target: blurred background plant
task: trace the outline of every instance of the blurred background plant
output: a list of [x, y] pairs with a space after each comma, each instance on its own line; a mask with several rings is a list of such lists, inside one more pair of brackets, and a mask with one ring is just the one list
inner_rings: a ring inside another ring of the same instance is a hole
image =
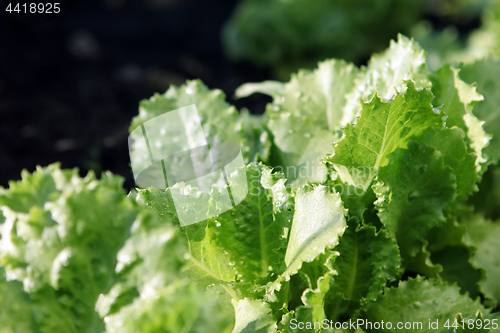
[[451, 62], [469, 62], [489, 56], [498, 56], [500, 53], [500, 1], [496, 0], [488, 1], [470, 1], [469, 5], [475, 5], [467, 8], [475, 8], [467, 14], [475, 20], [479, 14], [480, 25], [474, 29], [462, 31], [458, 30], [456, 25], [448, 25], [444, 29], [440, 30], [435, 29], [428, 21], [424, 21], [412, 27], [411, 34], [422, 46], [428, 53], [428, 60], [429, 66], [434, 70], [444, 63]]
[[438, 67], [443, 61], [475, 58], [494, 51], [498, 44], [500, 6], [498, 1], [478, 0], [358, 0], [354, 1], [334, 0], [245, 0], [240, 3], [223, 29], [223, 41], [226, 53], [233, 61], [249, 61], [259, 67], [272, 68], [274, 76], [280, 79], [287, 80], [290, 73], [302, 68], [312, 68], [316, 66], [316, 62], [330, 57], [341, 58], [359, 65], [364, 64], [370, 55], [386, 48], [390, 39], [394, 39], [398, 33], [413, 36], [426, 50], [430, 50], [431, 66]]

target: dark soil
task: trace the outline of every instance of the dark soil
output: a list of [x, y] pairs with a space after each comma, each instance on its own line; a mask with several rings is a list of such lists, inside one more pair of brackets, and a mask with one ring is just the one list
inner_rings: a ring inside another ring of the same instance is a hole
[[0, 16], [0, 185], [6, 187], [9, 180], [18, 180], [22, 169], [33, 171], [37, 165], [43, 166], [60, 161], [63, 168], [79, 167], [82, 176], [92, 169], [99, 173], [107, 169], [125, 177], [125, 187], [129, 189], [133, 186], [127, 143], [128, 129], [131, 118], [136, 115], [139, 101], [158, 92], [163, 92], [172, 84], [181, 84], [187, 79], [201, 78], [210, 88], [220, 88], [226, 92], [229, 101], [238, 107], [247, 106], [254, 112], [262, 112], [268, 100], [262, 96], [255, 96], [242, 101], [233, 101], [231, 97], [236, 87], [243, 83], [268, 79], [269, 73], [254, 68], [249, 65], [235, 65], [224, 56], [220, 41], [220, 29], [234, 8], [236, 1], [226, 0], [150, 0], [136, 1], [114, 0], [81, 0], [72, 10], [57, 19], [21, 32], [13, 32], [3, 12]]

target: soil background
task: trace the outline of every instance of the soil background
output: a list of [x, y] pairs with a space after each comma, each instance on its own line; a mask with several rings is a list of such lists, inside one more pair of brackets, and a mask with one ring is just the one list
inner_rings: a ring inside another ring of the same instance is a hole
[[134, 187], [127, 146], [128, 128], [132, 117], [137, 114], [139, 102], [157, 92], [163, 93], [172, 84], [180, 85], [187, 79], [199, 78], [211, 88], [220, 88], [226, 93], [228, 101], [239, 108], [246, 106], [254, 113], [262, 113], [269, 99], [262, 95], [256, 95], [241, 101], [234, 101], [231, 96], [241, 83], [264, 81], [270, 77], [269, 73], [246, 64], [234, 64], [224, 56], [220, 40], [220, 33], [222, 26], [233, 10], [238, 1], [224, 0], [80, 0], [74, 8], [59, 18], [24, 31], [14, 33], [4, 12], [0, 13], [0, 186], [7, 187], [9, 180], [18, 180], [23, 169], [34, 171], [37, 165], [45, 166], [59, 161], [63, 168], [79, 167], [82, 177], [92, 168], [98, 175], [106, 169], [125, 177], [125, 189]]

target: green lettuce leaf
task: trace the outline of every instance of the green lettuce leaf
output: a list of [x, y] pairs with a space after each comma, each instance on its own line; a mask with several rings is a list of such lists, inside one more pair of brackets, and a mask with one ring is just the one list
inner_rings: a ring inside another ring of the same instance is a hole
[[225, 309], [231, 304], [224, 304], [224, 298], [213, 298], [194, 284], [182, 274], [184, 266], [189, 260], [186, 251], [184, 240], [180, 234], [180, 230], [169, 223], [162, 222], [149, 215], [140, 215], [133, 224], [131, 235], [118, 254], [118, 262], [117, 266], [118, 280], [107, 295], [101, 295], [96, 307], [106, 324], [106, 332], [145, 332], [209, 332], [214, 329], [220, 332], [229, 332], [233, 324], [232, 314]]
[[477, 156], [476, 163], [478, 170], [485, 169], [484, 163], [487, 161], [482, 151], [489, 143], [491, 136], [485, 133], [482, 127], [484, 122], [480, 122], [472, 112], [474, 105], [484, 99], [482, 95], [477, 93], [475, 86], [467, 84], [459, 78], [459, 74], [460, 70], [453, 68], [449, 65], [445, 65], [435, 73], [432, 79], [432, 91], [435, 96], [432, 104], [437, 107], [441, 106], [447, 117], [446, 121], [447, 127], [457, 126], [467, 133], [467, 141], [470, 148]]
[[[249, 164], [246, 168], [246, 175], [249, 188], [247, 197], [234, 209], [223, 213], [215, 218], [216, 226], [214, 230], [216, 241], [223, 250], [227, 252], [239, 275], [239, 279], [246, 282], [259, 281], [264, 285], [272, 275], [283, 270], [282, 269], [286, 248], [286, 237], [285, 230], [289, 228], [291, 216], [288, 206], [275, 200], [289, 200], [278, 197], [287, 191], [284, 188], [284, 178], [277, 176], [281, 180], [276, 188], [272, 183], [270, 169], [263, 165]], [[263, 178], [267, 178], [267, 183], [263, 183]], [[273, 190], [278, 191], [275, 195]]]
[[296, 274], [301, 268], [304, 263], [311, 262], [321, 254], [324, 254], [326, 250], [334, 248], [339, 243], [339, 237], [343, 234], [346, 227], [346, 222], [345, 217], [347, 212], [338, 193], [333, 192], [326, 186], [305, 186], [298, 189], [295, 199], [295, 212], [286, 250], [285, 260], [286, 268], [279, 278], [267, 286], [267, 291], [271, 298], [276, 290], [280, 290], [282, 281], [288, 281], [292, 275]]
[[366, 102], [371, 99], [374, 93], [377, 92], [378, 96], [385, 100], [389, 100], [393, 98], [396, 92], [401, 92], [405, 89], [402, 81], [413, 80], [417, 89], [424, 88], [430, 88], [431, 84], [428, 77], [430, 73], [426, 64], [425, 51], [414, 41], [398, 33], [397, 41], [391, 40], [389, 49], [379, 54], [374, 54], [369, 61], [367, 67], [361, 69], [362, 73], [355, 81], [355, 88], [352, 92], [348, 93], [347, 104], [344, 108], [342, 126], [354, 120], [361, 110], [361, 106], [359, 102]]
[[[183, 267], [184, 273], [201, 286], [206, 287], [214, 283], [225, 285], [233, 297], [238, 297], [232, 289], [236, 288], [241, 295], [247, 295], [248, 283], [265, 284], [277, 272], [283, 271], [283, 264], [286, 248], [286, 239], [293, 213], [293, 198], [290, 188], [285, 187], [285, 179], [281, 173], [273, 173], [271, 169], [261, 164], [250, 163], [245, 168], [246, 179], [249, 191], [247, 197], [233, 209], [227, 211], [213, 218], [180, 228], [188, 251], [187, 262]], [[179, 224], [170, 191], [175, 190], [175, 185], [173, 189], [162, 190], [154, 189], [139, 189], [136, 198], [144, 209], [154, 215], [160, 220], [177, 225]], [[199, 199], [202, 195], [206, 195], [209, 201], [212, 194], [206, 194], [194, 190], [189, 192], [183, 192], [184, 196]], [[244, 170], [236, 170], [238, 174]]]
[[442, 154], [434, 149], [410, 140], [407, 149], [398, 149], [388, 157], [390, 163], [379, 169], [378, 182], [372, 187], [378, 198], [376, 205], [378, 214], [390, 237], [396, 237], [405, 264], [419, 253], [424, 245], [423, 239], [429, 231], [436, 226], [443, 225], [446, 221], [443, 210], [456, 198], [456, 178], [449, 167], [445, 166]]
[[6, 281], [4, 277], [4, 272], [0, 271], [0, 314], [1, 332], [10, 333], [35, 333], [37, 327], [32, 302], [28, 295], [24, 292], [22, 284], [16, 281]]
[[496, 161], [500, 160], [500, 96], [499, 92], [500, 88], [500, 59], [485, 58], [471, 63], [461, 65], [460, 78], [470, 84], [477, 83], [477, 92], [484, 96], [484, 101], [479, 103], [475, 106], [474, 111], [480, 121], [484, 121], [483, 127], [485, 131], [493, 136], [489, 145], [484, 150], [487, 156]]
[[[234, 281], [236, 276], [236, 272], [228, 254], [217, 244], [215, 232], [216, 222], [213, 218], [181, 228], [180, 234], [184, 241], [189, 253], [187, 256], [188, 260], [183, 267], [184, 273], [190, 277], [194, 283], [195, 282], [201, 286], [208, 286], [214, 283], [221, 283]], [[150, 188], [148, 189], [138, 189], [136, 199], [146, 212], [156, 216], [159, 221], [170, 224], [179, 225], [179, 222], [172, 197], [170, 193], [171, 189], [161, 190]], [[186, 196], [198, 197], [198, 192], [188, 192]]]
[[[143, 170], [151, 164], [147, 147], [143, 143], [142, 137], [135, 137], [141, 133], [131, 131], [145, 122], [155, 117], [182, 107], [194, 104], [197, 109], [204, 135], [208, 143], [213, 142], [229, 142], [238, 145], [242, 150], [243, 158], [247, 161], [251, 161], [259, 155], [265, 159], [268, 154], [270, 143], [268, 136], [263, 129], [256, 126], [249, 130], [248, 125], [254, 121], [247, 116], [241, 117], [235, 107], [228, 104], [225, 100], [225, 95], [222, 91], [217, 89], [211, 90], [199, 80], [192, 80], [179, 87], [173, 85], [162, 95], [156, 94], [148, 100], [144, 100], [140, 103], [139, 114], [133, 118], [130, 128], [131, 134], [131, 162], [137, 170]], [[153, 123], [147, 133], [149, 142], [154, 145], [159, 152], [163, 146], [180, 139], [172, 135], [168, 136], [168, 126], [159, 122]], [[192, 129], [186, 128], [187, 133]], [[193, 119], [185, 119], [188, 121]]]
[[327, 60], [318, 64], [318, 68], [312, 71], [302, 70], [296, 75], [292, 75], [290, 82], [283, 84], [266, 82], [243, 86], [238, 89], [239, 96], [245, 96], [254, 92], [268, 93], [273, 96], [273, 102], [268, 108], [266, 113], [269, 117], [268, 126], [273, 135], [273, 139], [277, 149], [275, 157], [269, 161], [280, 168], [292, 184], [299, 185], [309, 182], [323, 182], [326, 178], [326, 171], [324, 166], [318, 163], [318, 157], [331, 153], [330, 143], [338, 140], [338, 130], [354, 120], [361, 110], [360, 101], [369, 101], [375, 92], [384, 99], [389, 100], [398, 92], [404, 90], [403, 80], [413, 79], [417, 88], [431, 87], [428, 78], [429, 72], [425, 64], [425, 55], [422, 49], [410, 39], [399, 35], [397, 42], [392, 41], [389, 50], [372, 57], [368, 66], [360, 69], [353, 65], [340, 60]]
[[233, 300], [233, 304], [235, 308], [236, 323], [232, 333], [272, 333], [276, 332], [277, 326], [276, 320], [273, 317], [271, 307], [265, 301], [245, 298], [240, 300]]
[[150, 290], [150, 294], [142, 298], [135, 299], [133, 303], [122, 308], [116, 313], [106, 317], [106, 333], [154, 333], [158, 332], [173, 333], [206, 333], [213, 332], [230, 333], [233, 325], [232, 314], [224, 311], [217, 299], [210, 298], [205, 294], [196, 289], [196, 287], [187, 280], [178, 280], [162, 288]]
[[369, 187], [379, 168], [388, 164], [387, 156], [398, 148], [404, 148], [411, 136], [419, 134], [429, 127], [438, 129], [442, 126], [442, 116], [432, 109], [431, 101], [433, 97], [427, 89], [417, 90], [413, 81], [406, 81], [404, 89], [405, 91], [396, 95], [390, 102], [383, 101], [379, 96], [375, 96], [372, 101], [365, 103], [359, 117], [354, 124], [348, 124], [343, 130], [344, 134], [341, 140], [335, 143], [333, 155], [327, 156], [324, 161], [332, 164], [343, 182], [365, 189]]
[[471, 258], [470, 249], [467, 247], [462, 245], [460, 246], [448, 246], [441, 250], [431, 254], [431, 261], [441, 266], [442, 270], [439, 275], [443, 280], [452, 283], [456, 283], [460, 287], [462, 292], [467, 292], [475, 300], [480, 294], [478, 286], [481, 276], [480, 271], [472, 266], [470, 262]]
[[284, 84], [282, 89], [273, 94], [274, 99], [269, 115], [274, 118], [278, 118], [277, 115], [290, 114], [295, 116], [303, 120], [310, 119], [315, 126], [333, 132], [343, 124], [344, 114], [343, 110], [348, 101], [348, 93], [354, 90], [356, 81], [362, 71], [351, 63], [340, 60], [332, 59], [318, 63], [318, 68], [312, 71], [302, 70], [292, 76], [290, 82]]
[[340, 253], [333, 266], [337, 273], [330, 288], [327, 298], [327, 308], [328, 319], [336, 321], [343, 315], [350, 315], [361, 306], [375, 300], [381, 293], [386, 283], [396, 280], [400, 273], [400, 264], [401, 260], [395, 239], [387, 237], [385, 230], [377, 233], [375, 226], [360, 226], [356, 221], [350, 221], [348, 229], [340, 239], [339, 246], [335, 249]]
[[[453, 324], [454, 320], [462, 316], [463, 318], [476, 315], [479, 311], [486, 318], [496, 318], [497, 314], [493, 317], [488, 309], [484, 308], [478, 300], [474, 301], [466, 295], [461, 295], [458, 287], [449, 285], [439, 280], [433, 279], [426, 280], [421, 277], [402, 282], [396, 287], [386, 289], [384, 295], [380, 296], [377, 301], [369, 304], [364, 314], [366, 319], [371, 322], [383, 322], [392, 324], [392, 329], [385, 329], [386, 332], [451, 332], [444, 326], [449, 319], [449, 327]], [[397, 329], [397, 322], [410, 323], [411, 328]], [[429, 323], [434, 323], [438, 321], [437, 329], [429, 328]], [[374, 332], [377, 330], [365, 328], [367, 332]]]
[[5, 219], [2, 229], [0, 259], [9, 280], [22, 281], [25, 290], [34, 302], [34, 313], [40, 332], [101, 332], [104, 326], [102, 321], [94, 310], [95, 303], [99, 295], [108, 291], [115, 279], [116, 254], [125, 241], [132, 223], [137, 213], [137, 208], [133, 201], [126, 197], [122, 187], [123, 179], [108, 173], [103, 174], [101, 180], [97, 180], [91, 171], [85, 178], [78, 177], [78, 170], [60, 170], [59, 165], [52, 165], [46, 168], [39, 168], [32, 174], [23, 171], [23, 180], [0, 193], [0, 203]]
[[354, 88], [354, 80], [359, 73], [359, 69], [352, 64], [337, 60], [328, 60], [319, 64], [317, 69], [313, 71], [301, 71], [296, 75], [292, 75], [290, 82], [284, 84], [282, 89], [273, 94], [274, 100], [267, 110], [269, 118], [268, 126], [273, 135], [279, 160], [277, 161], [290, 181], [297, 180], [296, 184], [302, 184], [307, 181], [320, 182], [326, 178], [326, 168], [317, 161], [318, 157], [331, 152], [331, 143], [338, 139], [334, 132], [338, 129], [343, 118], [343, 108], [346, 103], [346, 93]]
[[481, 180], [479, 165], [477, 164], [478, 158], [473, 152], [469, 152], [465, 139], [465, 133], [460, 129], [455, 127], [453, 128], [447, 128], [439, 130], [429, 129], [425, 130], [419, 138], [413, 138], [418, 142], [436, 150], [442, 155], [444, 165], [451, 169], [456, 178], [456, 197], [455, 202], [460, 203], [470, 195], [478, 190], [476, 183]]
[[249, 151], [247, 155], [247, 160], [259, 162], [260, 161], [267, 163], [270, 157], [272, 144], [270, 136], [266, 128], [268, 120], [265, 115], [253, 115], [245, 109], [241, 109], [241, 125], [243, 132], [243, 134], [246, 139], [243, 149], [244, 151], [248, 150], [244, 147], [249, 147]]
[[205, 136], [209, 142], [222, 142], [226, 141], [240, 144], [242, 140], [241, 128], [239, 128], [239, 115], [236, 109], [225, 101], [225, 94], [219, 89], [211, 90], [199, 80], [192, 80], [179, 87], [175, 86], [171, 86], [163, 95], [156, 94], [148, 100], [141, 101], [139, 108], [139, 114], [132, 120], [131, 129], [136, 128], [148, 120], [169, 111], [193, 104], [195, 104], [200, 117]]
[[461, 288], [462, 292], [468, 292], [470, 296], [474, 299], [480, 295], [478, 284], [480, 277], [480, 271], [472, 266], [470, 262], [471, 254], [473, 247], [468, 246], [465, 241], [466, 227], [464, 224], [458, 224], [456, 216], [448, 216], [447, 222], [442, 226], [432, 229], [427, 236], [428, 245], [427, 249], [431, 254], [430, 260], [443, 269], [438, 273], [442, 279], [448, 282], [455, 283]]
[[301, 298], [302, 305], [293, 310], [290, 314], [286, 324], [283, 323], [287, 332], [320, 332], [319, 328], [297, 330], [290, 327], [289, 320], [294, 318], [299, 322], [321, 322], [327, 318], [327, 314], [325, 310], [326, 297], [329, 292], [334, 276], [338, 274], [333, 268], [333, 262], [339, 253], [328, 250], [324, 254], [320, 255], [317, 259], [310, 263], [304, 263], [299, 273], [306, 283], [307, 287], [302, 293]]
[[475, 249], [470, 259], [473, 267], [482, 270], [482, 276], [479, 285], [480, 289], [488, 299], [489, 303], [495, 306], [500, 300], [500, 287], [497, 281], [500, 279], [500, 261], [497, 255], [499, 247], [498, 242], [500, 235], [500, 224], [486, 220], [480, 216], [475, 215], [465, 219], [464, 222], [467, 227], [467, 231], [465, 240], [467, 244]]
[[286, 251], [285, 262], [287, 266], [287, 270], [284, 274], [285, 278], [295, 273], [301, 266], [303, 262], [310, 262], [316, 258], [319, 254], [324, 253], [325, 249], [330, 249], [336, 246], [346, 227], [345, 216], [347, 212], [345, 209], [338, 193], [332, 193], [326, 186], [319, 186], [315, 187], [301, 187], [296, 195], [295, 212], [289, 239]]
[[478, 192], [473, 195], [469, 200], [469, 202], [474, 208], [475, 212], [483, 214], [489, 219], [496, 220], [500, 218], [500, 165], [490, 165], [488, 169], [483, 176], [481, 182], [478, 186]]

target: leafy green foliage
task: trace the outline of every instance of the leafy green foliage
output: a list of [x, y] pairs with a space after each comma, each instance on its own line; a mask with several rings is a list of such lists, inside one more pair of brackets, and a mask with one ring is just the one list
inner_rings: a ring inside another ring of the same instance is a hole
[[137, 219], [132, 227], [131, 235], [118, 254], [118, 262], [117, 267], [118, 281], [106, 296], [101, 296], [97, 305], [100, 315], [105, 318], [107, 332], [210, 332], [213, 328], [220, 332], [229, 332], [233, 323], [232, 318], [224, 314], [224, 302], [217, 299], [210, 299], [209, 295], [203, 293], [183, 275], [183, 267], [188, 263], [186, 250], [179, 230], [170, 224], [161, 222], [150, 216], [145, 216]]
[[436, 76], [433, 81], [432, 91], [436, 97], [433, 103], [436, 107], [443, 106], [443, 110], [447, 117], [446, 121], [448, 127], [456, 126], [462, 129], [467, 135], [468, 142], [470, 147], [475, 153], [477, 157], [476, 163], [480, 169], [482, 164], [487, 161], [482, 151], [488, 144], [491, 138], [482, 128], [482, 124], [475, 116], [472, 112], [473, 106], [478, 102], [484, 99], [482, 95], [477, 93], [475, 87], [468, 85], [459, 78], [459, 70], [448, 66], [444, 66], [436, 72]]
[[483, 213], [489, 218], [494, 219], [500, 218], [500, 214], [498, 202], [499, 194], [498, 177], [500, 170], [498, 163], [500, 159], [500, 108], [498, 107], [500, 100], [498, 93], [500, 86], [499, 76], [500, 70], [500, 61], [495, 58], [485, 58], [471, 63], [461, 64], [460, 77], [466, 82], [471, 84], [476, 83], [478, 92], [484, 95], [484, 100], [475, 106], [474, 111], [480, 120], [484, 121], [483, 127], [486, 132], [492, 135], [490, 144], [483, 150], [491, 162], [497, 163], [495, 166], [490, 166], [485, 175], [483, 181], [479, 186], [480, 192], [470, 199], [472, 204], [473, 202], [476, 211]]
[[429, 74], [425, 61], [424, 51], [413, 41], [399, 34], [397, 42], [392, 41], [389, 49], [371, 57], [367, 67], [358, 68], [352, 64], [337, 60], [327, 60], [319, 64], [317, 69], [312, 71], [302, 70], [296, 75], [292, 75], [290, 82], [283, 84], [268, 81], [261, 84], [248, 84], [239, 88], [240, 97], [256, 92], [262, 92], [273, 96], [273, 103], [268, 106], [266, 114], [269, 118], [268, 127], [273, 135], [277, 152], [270, 161], [271, 165], [279, 166], [291, 183], [297, 186], [306, 182], [323, 182], [326, 177], [326, 171], [323, 165], [318, 163], [318, 157], [331, 153], [331, 143], [339, 139], [339, 129], [356, 119], [362, 108], [360, 101], [368, 102], [376, 92], [381, 99], [390, 100], [395, 94], [407, 88], [402, 81], [412, 78], [416, 89], [430, 87]]
[[277, 325], [273, 319], [271, 307], [266, 302], [258, 300], [249, 299], [245, 299], [234, 301], [236, 322], [233, 333], [249, 333], [253, 332], [260, 333], [271, 333], [276, 331]]
[[[413, 82], [408, 80], [405, 94], [397, 94], [391, 102], [385, 102], [377, 96], [370, 102], [365, 104], [355, 124], [348, 124], [343, 130], [344, 134], [341, 140], [334, 144], [334, 154], [325, 160], [333, 165], [342, 180], [348, 183], [365, 189], [369, 186], [381, 167], [388, 164], [388, 155], [398, 148], [405, 148], [410, 137], [419, 134], [427, 128], [438, 128], [442, 126], [442, 116], [433, 110], [430, 103], [432, 96], [428, 90], [417, 91]], [[367, 170], [360, 174], [359, 170]]]
[[291, 215], [285, 207], [275, 207], [273, 200], [273, 189], [264, 187], [262, 183], [263, 173], [271, 171], [266, 167], [251, 164], [246, 167], [246, 174], [249, 185], [250, 184], [248, 196], [239, 206], [237, 211], [228, 211], [216, 217], [216, 223], [220, 226], [215, 229], [216, 242], [220, 244], [221, 248], [228, 252], [231, 259], [234, 263], [242, 281], [254, 281], [280, 271], [285, 257], [286, 242], [285, 233], [285, 228], [289, 228]]
[[[339, 238], [343, 233], [346, 227], [345, 220], [346, 210], [343, 206], [339, 193], [331, 193], [328, 187], [324, 186], [312, 187], [300, 187], [295, 199], [295, 212], [286, 251], [285, 259], [286, 269], [277, 282], [283, 280], [287, 280], [293, 275], [297, 273], [305, 262], [311, 262], [326, 250], [335, 247], [338, 243]], [[267, 291], [271, 292], [281, 287], [274, 282]]]
[[[259, 154], [261, 159], [266, 160], [269, 153], [270, 142], [266, 132], [261, 128], [250, 124], [254, 122], [250, 116], [241, 116], [235, 108], [226, 102], [224, 93], [220, 90], [209, 90], [200, 80], [192, 80], [179, 87], [172, 87], [162, 95], [156, 94], [148, 100], [144, 100], [140, 103], [138, 116], [134, 118], [130, 127], [131, 131], [147, 121], [166, 112], [190, 105], [195, 104], [199, 115], [203, 132], [208, 142], [230, 142], [240, 146], [245, 160], [254, 161]], [[132, 134], [133, 146], [131, 157], [133, 164], [143, 169], [150, 165], [149, 155], [146, 146], [141, 146], [141, 141]], [[160, 150], [165, 143], [165, 134], [169, 131], [168, 124], [154, 122], [152, 130], [148, 131], [149, 142]], [[196, 119], [184, 119], [185, 124]], [[181, 139], [169, 136], [169, 139], [173, 141]]]
[[[480, 313], [486, 318], [497, 318], [498, 314], [492, 315], [478, 301], [474, 301], [466, 295], [461, 295], [458, 288], [454, 286], [450, 286], [443, 282], [438, 280], [425, 280], [421, 277], [399, 283], [398, 288], [389, 288], [376, 302], [372, 303], [367, 307], [366, 314], [367, 320], [373, 322], [379, 322], [392, 323], [393, 328], [385, 331], [392, 332], [400, 331], [407, 332], [449, 332], [449, 328], [443, 327], [448, 319], [452, 322], [461, 316], [464, 318]], [[410, 323], [409, 328], [397, 329], [397, 323]], [[429, 322], [434, 323], [438, 319], [438, 325], [435, 330], [429, 327]], [[367, 329], [368, 333], [376, 330], [371, 329]]]
[[[413, 41], [401, 36], [386, 51], [372, 57], [367, 67], [358, 68], [341, 60], [325, 60], [316, 70], [299, 72], [287, 83], [268, 82], [243, 86], [238, 93], [242, 96], [259, 91], [274, 96], [263, 117], [237, 112], [218, 90], [210, 90], [199, 81], [190, 81], [141, 103], [140, 113], [133, 121], [132, 129], [154, 117], [186, 105], [196, 104], [207, 141], [228, 141], [240, 145], [246, 164], [227, 174], [229, 190], [237, 182], [246, 182], [249, 194], [231, 209], [224, 211], [219, 202], [222, 188], [213, 187], [209, 193], [181, 182], [165, 189], [136, 188], [126, 197], [121, 179], [106, 172], [99, 181], [92, 173], [81, 179], [76, 170], [62, 170], [56, 165], [22, 173], [22, 181], [10, 183], [9, 189], [0, 188], [0, 332], [18, 333], [187, 332], [199, 333], [374, 332], [379, 329], [367, 325], [365, 321], [393, 323], [385, 332], [496, 332], [496, 327], [452, 327], [454, 321], [499, 322], [499, 223], [495, 220], [499, 205], [497, 126], [496, 60], [485, 60], [455, 68], [447, 64], [436, 72], [429, 72], [423, 50]], [[203, 202], [206, 208], [221, 213], [198, 223], [181, 226], [175, 203]], [[131, 159], [146, 166], [150, 163], [147, 148], [137, 145]], [[155, 123], [160, 136], [150, 138], [160, 146], [169, 124]], [[396, 329], [397, 322], [422, 323], [422, 327]], [[362, 321], [366, 324], [354, 328], [348, 323]], [[428, 326], [438, 320], [440, 326], [435, 329]]]
[[328, 318], [335, 320], [342, 316], [348, 315], [363, 305], [375, 300], [382, 291], [383, 286], [388, 282], [394, 281], [399, 276], [400, 262], [400, 254], [394, 238], [387, 237], [386, 232], [382, 231], [377, 233], [375, 227], [369, 226], [361, 226], [353, 221], [343, 236], [337, 249], [340, 254], [333, 266], [337, 272], [328, 296], [330, 304], [327, 310]]
[[1, 190], [0, 199], [5, 220], [2, 226], [2, 243], [0, 257], [8, 279], [22, 281], [25, 293], [33, 300], [32, 309], [38, 329], [43, 332], [58, 332], [64, 330], [68, 332], [100, 332], [105, 326], [94, 310], [95, 303], [100, 294], [107, 292], [115, 280], [116, 255], [126, 239], [130, 227], [137, 213], [136, 204], [126, 196], [122, 188], [122, 179], [106, 172], [99, 182], [91, 172], [83, 179], [78, 176], [77, 170], [60, 170], [58, 165], [52, 165], [46, 168], [39, 168], [32, 174], [23, 171], [23, 180], [18, 183], [12, 183], [9, 190]]
[[[273, 94], [274, 100], [273, 105], [268, 107], [269, 123], [269, 128], [274, 137], [274, 142], [277, 147], [279, 160], [274, 162], [282, 166], [286, 175], [289, 180], [296, 180], [299, 185], [309, 180], [319, 182], [326, 178], [326, 168], [318, 162], [317, 157], [325, 154], [331, 150], [331, 142], [337, 139], [333, 129], [338, 127], [343, 116], [342, 106], [346, 104], [346, 97], [345, 93], [354, 87], [354, 80], [360, 70], [354, 66], [341, 61], [332, 60], [322, 63], [318, 69], [312, 72], [306, 71], [300, 71], [297, 75], [293, 75], [291, 81], [283, 86], [282, 90]], [[305, 168], [306, 173], [301, 172], [300, 168]]]
[[479, 284], [481, 290], [486, 297], [495, 305], [500, 299], [500, 289], [497, 282], [500, 277], [500, 264], [495, 253], [498, 242], [498, 238], [500, 234], [500, 225], [484, 219], [480, 216], [473, 216], [465, 221], [467, 228], [467, 232], [466, 237], [467, 243], [475, 249], [472, 255], [471, 262], [474, 267], [483, 270], [482, 278]]
[[399, 245], [403, 258], [407, 260], [416, 256], [423, 245], [422, 240], [426, 234], [431, 228], [444, 224], [446, 220], [443, 211], [449, 201], [454, 201], [456, 183], [455, 178], [450, 169], [445, 167], [441, 156], [433, 149], [410, 141], [407, 150], [396, 150], [390, 159], [389, 164], [381, 169], [378, 176], [380, 182], [375, 185], [374, 189], [379, 199], [377, 203], [380, 219], [391, 236], [397, 237]]
[[2, 328], [5, 332], [20, 333], [28, 333], [35, 332], [36, 323], [33, 309], [33, 305], [29, 297], [23, 290], [21, 282], [7, 281], [2, 276], [0, 283], [0, 321], [2, 324]]
[[461, 65], [460, 77], [467, 83], [477, 83], [477, 91], [484, 95], [484, 101], [477, 104], [475, 111], [479, 119], [485, 122], [483, 126], [486, 132], [493, 135], [489, 144], [485, 149], [486, 154], [495, 160], [500, 160], [500, 142], [500, 114], [498, 90], [500, 86], [500, 79], [498, 74], [500, 73], [500, 61], [496, 59], [486, 58], [487, 59], [478, 60], [472, 63]]

